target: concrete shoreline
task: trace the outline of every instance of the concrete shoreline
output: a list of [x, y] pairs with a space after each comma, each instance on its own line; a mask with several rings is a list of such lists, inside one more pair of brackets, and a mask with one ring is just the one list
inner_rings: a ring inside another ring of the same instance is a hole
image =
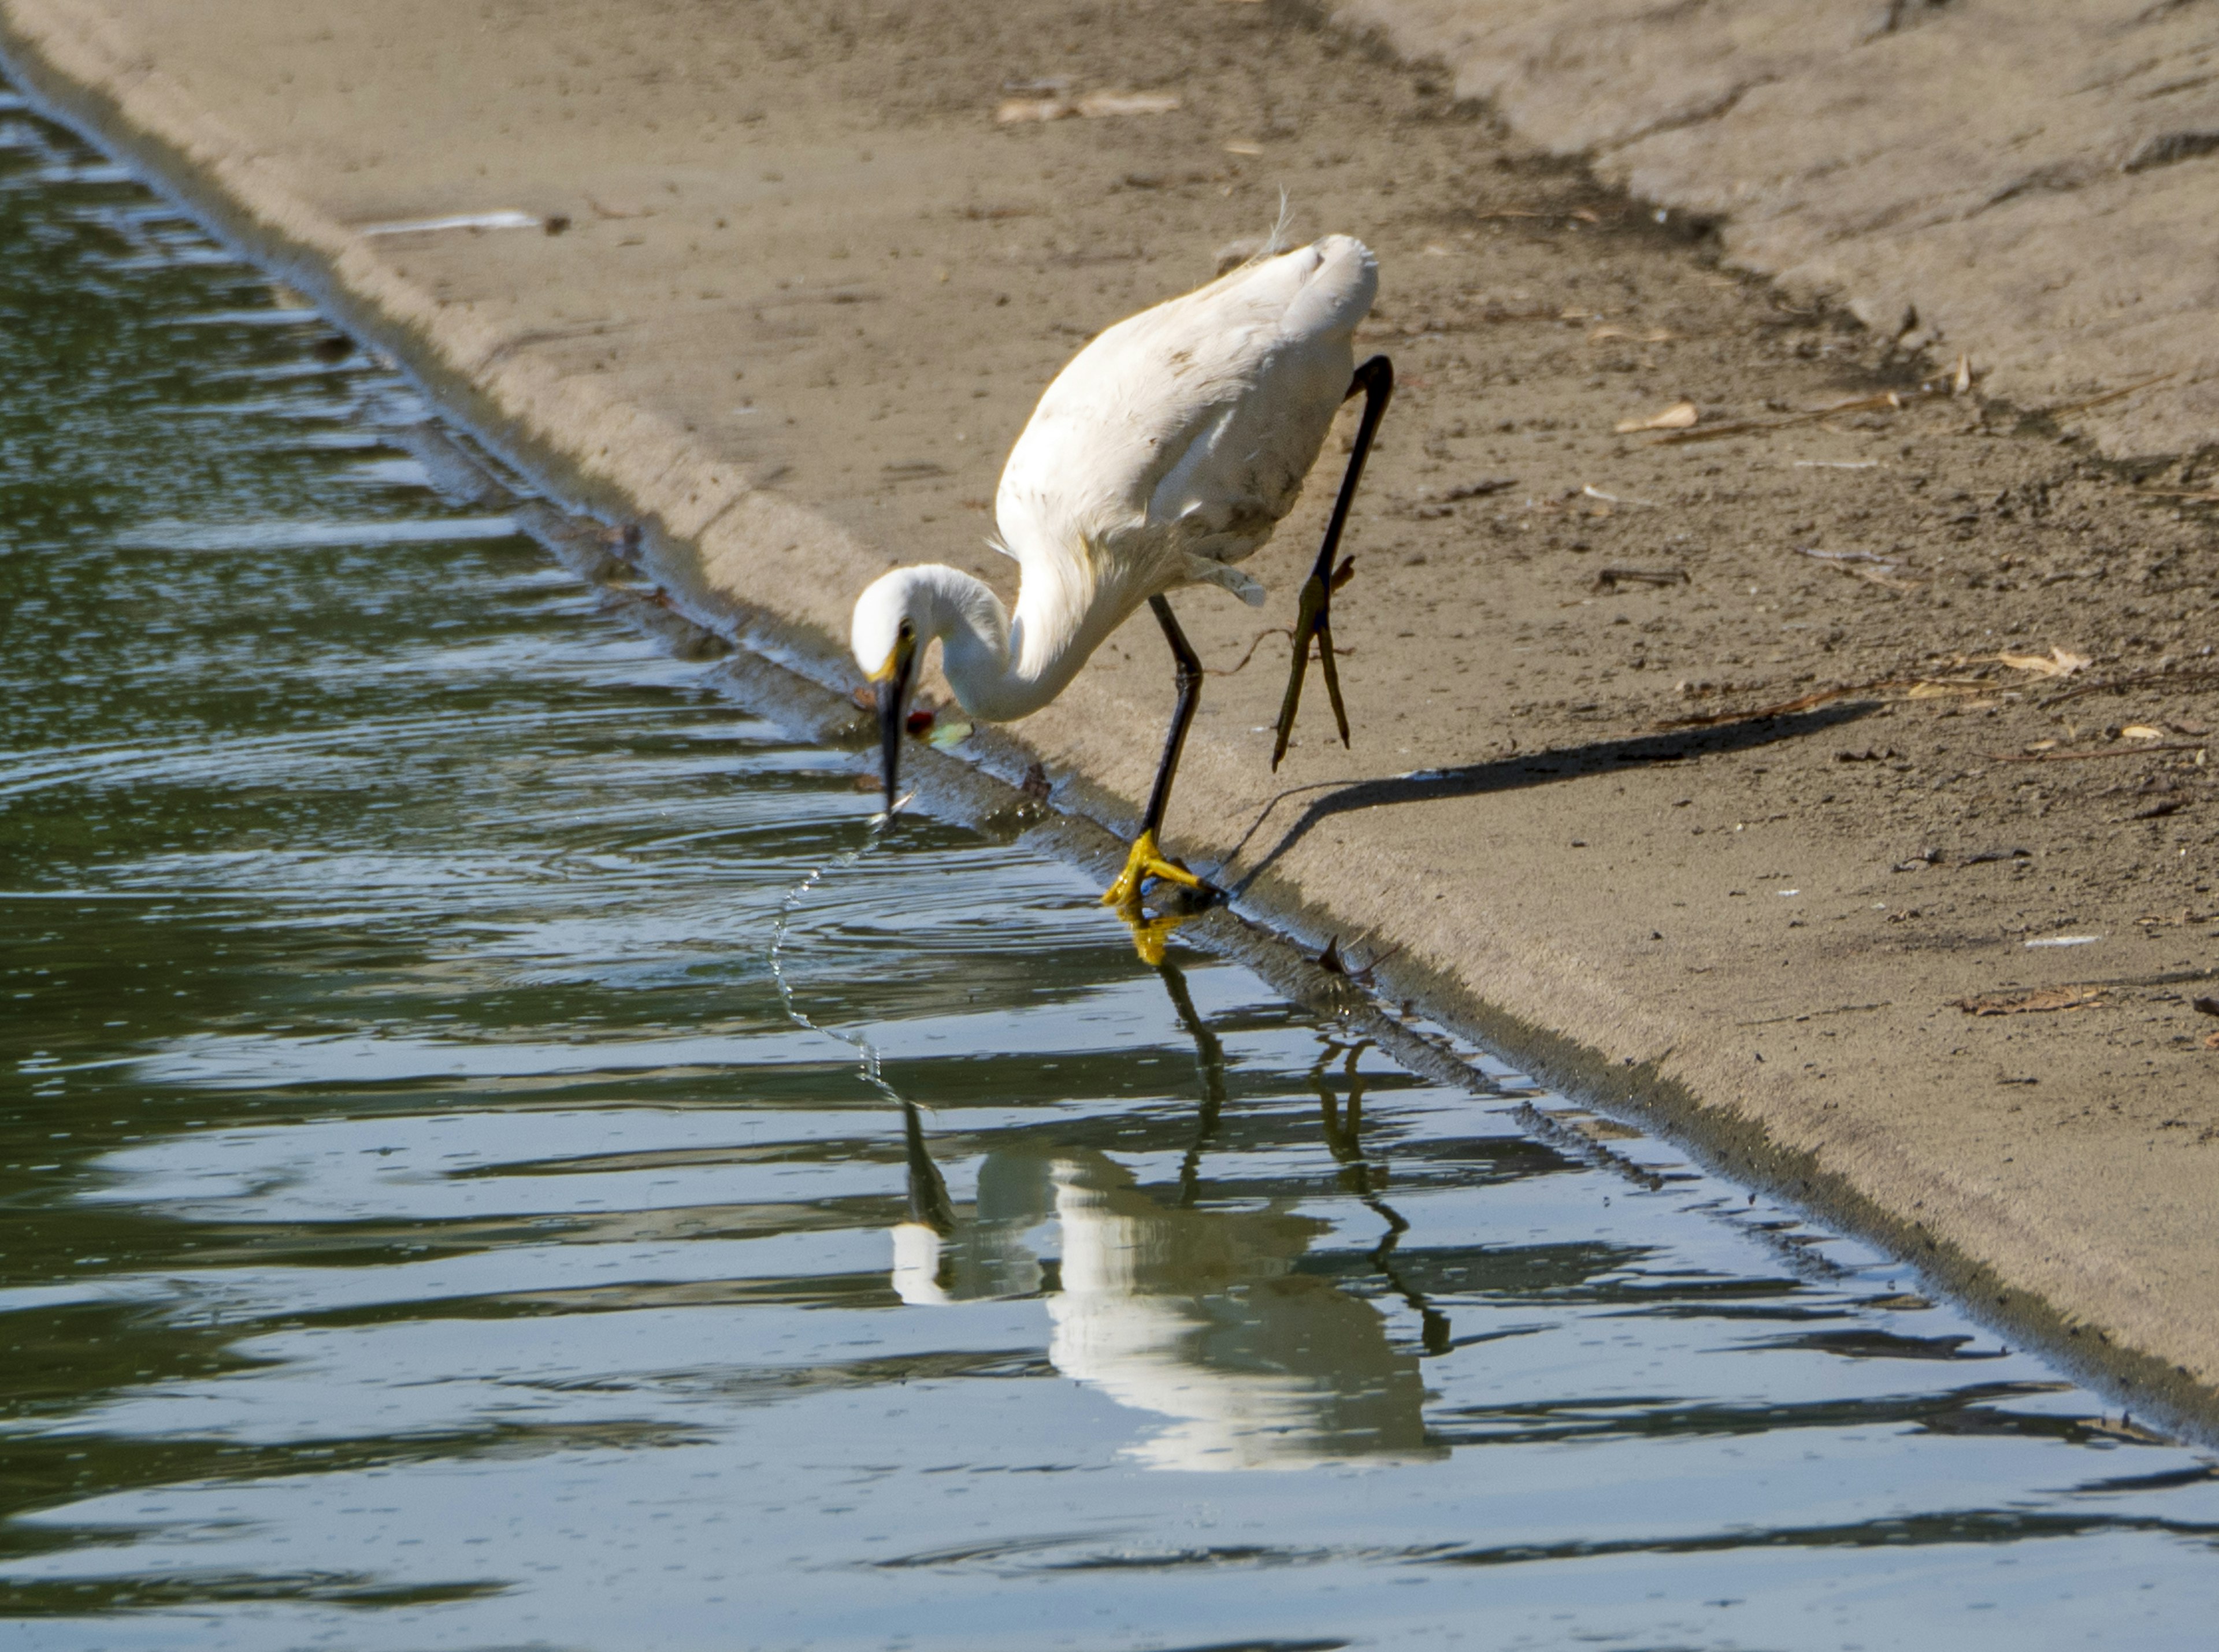
[[[2133, 1083], [2162, 1111], [2209, 1128], [2214, 1066], [2189, 1053], [2131, 1079], [2052, 1043], [2005, 1052], [2002, 1040], [2062, 1038], [1959, 1016], [1948, 996], [2073, 981], [2069, 957], [2012, 949], [2005, 981], [1995, 953], [1944, 946], [1907, 963], [1878, 928], [1861, 944], [1762, 928], [1725, 902], [1765, 881], [1737, 835], [1847, 923], [1891, 882], [1916, 819], [1886, 834], [1781, 815], [1727, 824], [1788, 748], [1839, 736], [1875, 750], [1926, 712], [1880, 688], [1799, 713], [1657, 736], [1653, 715], [1616, 740], [1581, 739], [1584, 705], [1540, 719], [1527, 746], [1474, 752], [1475, 711], [1384, 727], [1348, 759], [1310, 747], [1275, 786], [1248, 731], [1274, 689], [1260, 674], [1221, 678], [1191, 746], [1173, 838], [1239, 890], [1243, 911], [1383, 962], [1380, 991], [1487, 1040], [1540, 1078], [1659, 1125], [1732, 1174], [1764, 1184], [1913, 1258], [1993, 1323], [2040, 1343], [2145, 1414], [2219, 1430], [2219, 1238], [2209, 1233], [2206, 1152], [2150, 1153], [2143, 1125], [2042, 1129], [2012, 1102], [1967, 1104], [1961, 1051], [2029, 1064], [2100, 1101]], [[559, 498], [644, 530], [643, 566], [679, 606], [747, 649], [838, 693], [854, 683], [839, 641], [852, 593], [893, 561], [945, 553], [967, 488], [988, 488], [1000, 454], [983, 428], [893, 522], [842, 515], [776, 480], [786, 450], [709, 422], [703, 370], [673, 366], [673, 349], [713, 336], [698, 321], [649, 345], [634, 318], [542, 314], [512, 296], [546, 274], [540, 259], [606, 233], [609, 258], [737, 215], [718, 184], [687, 225], [665, 227], [637, 179], [628, 197], [510, 184], [425, 189], [420, 177], [360, 187], [340, 146], [472, 151], [476, 125], [399, 136], [375, 120], [286, 146], [269, 109], [298, 106], [306, 89], [259, 104], [222, 99], [225, 52], [188, 53], [180, 30], [261, 30], [262, 63], [377, 78], [330, 39], [339, 9], [310, 6], [274, 37], [268, 9], [226, 4], [195, 21], [161, 3], [101, 7], [10, 0], [0, 5], [0, 58], [38, 98], [135, 165], [351, 331], [392, 351], [461, 423]], [[1043, 309], [1012, 276], [907, 253], [880, 287], [906, 281], [911, 428], [865, 454], [900, 454], [950, 419], [948, 384], [1010, 334], [990, 404], [1004, 423], [1076, 338], [1047, 319], [1090, 281], [1090, 315], [1188, 283], [1131, 258], [1107, 293], [1084, 245], [1054, 253], [1072, 284]], [[965, 756], [1004, 784], [1043, 762], [1060, 810], [1128, 829], [1169, 693], [1147, 639], [1130, 643], [1019, 730], [973, 736]], [[878, 180], [848, 181], [828, 156], [854, 133], [788, 137], [774, 166], [744, 158], [749, 189], [800, 147], [870, 227], [915, 216], [914, 198], [979, 142], [979, 121], [925, 111]], [[873, 413], [813, 384], [867, 370], [877, 341], [804, 360], [780, 385], [805, 437], [844, 446]], [[566, 235], [367, 236], [363, 226], [500, 206], [575, 220]], [[2103, 966], [2122, 1005], [2209, 973], [2175, 966], [2173, 938], [2118, 935]], [[1117, 147], [1165, 142], [1156, 131], [1072, 121], [1095, 153], [1056, 158], [1067, 171], [1100, 163], [1136, 197], [1163, 193]], [[1005, 146], [999, 196], [941, 189], [944, 216], [1057, 213], [1016, 195], [1040, 169]], [[1212, 611], [1190, 627], [1215, 660], [1238, 658], [1246, 617]], [[1701, 801], [1710, 838], [1659, 853], [1683, 791]], [[1412, 681], [1359, 648], [1352, 699]], [[1260, 194], [1261, 180], [1215, 161], [1191, 193]], [[2072, 911], [2123, 933], [2135, 890], [2104, 907], [2084, 890]], [[1463, 574], [1383, 579], [1372, 634], [1412, 589]], [[1275, 593], [1310, 526], [1302, 515], [1269, 552]], [[811, 477], [806, 487], [888, 493], [903, 462], [881, 465], [867, 484]], [[985, 314], [966, 336], [931, 307], [945, 295]], [[394, 96], [444, 96], [394, 68]], [[1588, 831], [1599, 851], [1570, 866], [1571, 827]], [[1458, 632], [1413, 643], [1437, 664]], [[1536, 612], [1563, 607], [1560, 582], [1533, 598]], [[904, 402], [899, 385], [871, 388], [873, 405]], [[807, 325], [854, 301], [836, 289]], [[1656, 244], [1635, 252], [1657, 261], [1691, 256]], [[1377, 746], [1408, 739], [1402, 771]]]

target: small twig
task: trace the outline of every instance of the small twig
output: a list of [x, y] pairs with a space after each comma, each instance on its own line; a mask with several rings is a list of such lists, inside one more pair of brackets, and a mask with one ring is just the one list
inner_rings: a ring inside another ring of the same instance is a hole
[[2178, 668], [2159, 668], [2098, 682], [2085, 684], [2040, 702], [2045, 709], [2090, 694], [2122, 692], [2129, 688], [2158, 682], [2219, 682], [2219, 668], [2192, 669]]
[[1885, 679], [1819, 690], [1789, 701], [1752, 710], [1718, 713], [1705, 717], [1666, 720], [1655, 725], [1658, 732], [1714, 726], [1726, 724], [1789, 715], [1855, 694], [1915, 686], [1918, 680]]
[[2169, 371], [2117, 389], [2081, 401], [2035, 411], [2041, 415], [2056, 418], [2089, 410], [2121, 399], [2176, 376], [2175, 372]]
[[1661, 570], [1621, 568], [1605, 568], [1598, 573], [1592, 587], [1597, 593], [1607, 591], [1622, 583], [1638, 583], [1657, 587], [1690, 583], [1689, 574], [1683, 569], [1675, 568]]
[[1751, 1021], [1736, 1022], [1735, 1025], [1740, 1027], [1759, 1027], [1793, 1022], [1801, 1022], [1839, 1014], [1870, 1012], [1892, 1006], [1892, 1001], [1880, 1001], [1874, 1003], [1841, 1005], [1832, 1009], [1791, 1014]]
[[2090, 751], [2006, 754], [1989, 754], [1990, 761], [2003, 762], [2045, 762], [2083, 761], [2135, 756], [2174, 752], [2192, 752], [2205, 749], [2205, 742], [2148, 743], [2126, 748]]
[[1650, 438], [1651, 446], [1705, 441], [1733, 435], [1767, 432], [1820, 422], [1841, 414], [1862, 411], [1900, 411], [1909, 401], [1924, 399], [1942, 393], [1890, 391], [1841, 402], [1824, 407], [1772, 419], [1747, 419], [1662, 433]]
[[[1258, 647], [1265, 637], [1274, 635], [1291, 636], [1290, 627], [1267, 627], [1257, 633], [1242, 658], [1235, 666], [1225, 669], [1204, 668], [1205, 674], [1224, 676], [1236, 674], [1250, 662]], [[1343, 648], [1340, 652], [1345, 654], [1351, 651]]]

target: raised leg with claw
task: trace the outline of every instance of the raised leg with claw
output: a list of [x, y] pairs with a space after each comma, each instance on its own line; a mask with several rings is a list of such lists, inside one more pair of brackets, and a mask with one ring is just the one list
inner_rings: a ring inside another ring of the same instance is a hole
[[1352, 556], [1335, 568], [1334, 559], [1368, 454], [1394, 390], [1392, 361], [1383, 355], [1372, 357], [1356, 369], [1347, 395], [1364, 394], [1365, 403], [1350, 458], [1312, 574], [1301, 589], [1290, 674], [1277, 724], [1271, 764], [1275, 771], [1287, 749], [1296, 715], [1313, 637], [1317, 640], [1321, 672], [1344, 747], [1350, 743], [1350, 729], [1339, 685], [1330, 631], [1330, 597], [1352, 574]]
[[1159, 837], [1184, 741], [1197, 708], [1203, 672], [1201, 661], [1180, 629], [1165, 598], [1150, 598], [1150, 606], [1164, 632], [1176, 661], [1178, 692], [1174, 711], [1139, 835], [1132, 847], [1124, 870], [1102, 898], [1134, 924], [1136, 944], [1147, 962], [1160, 962], [1163, 936], [1187, 915], [1146, 920], [1140, 904], [1143, 885], [1151, 879], [1166, 880], [1200, 891], [1209, 888], [1199, 877], [1161, 852]]

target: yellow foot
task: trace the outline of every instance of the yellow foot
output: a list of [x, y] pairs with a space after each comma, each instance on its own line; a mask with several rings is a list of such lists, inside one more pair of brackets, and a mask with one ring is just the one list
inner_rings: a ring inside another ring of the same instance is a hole
[[1133, 918], [1140, 913], [1140, 899], [1143, 884], [1151, 879], [1166, 880], [1199, 890], [1205, 886], [1201, 879], [1178, 863], [1163, 857], [1153, 830], [1147, 830], [1134, 843], [1123, 871], [1102, 899], [1104, 904]]
[[1125, 913], [1137, 954], [1141, 961], [1153, 966], [1163, 963], [1167, 941], [1172, 934], [1195, 915], [1191, 913], [1172, 914], [1152, 918], [1138, 916], [1134, 910], [1128, 910]]

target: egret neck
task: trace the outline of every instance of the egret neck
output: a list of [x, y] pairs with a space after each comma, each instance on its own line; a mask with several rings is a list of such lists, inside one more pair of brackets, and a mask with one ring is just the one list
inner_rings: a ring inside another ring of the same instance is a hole
[[935, 637], [942, 645], [942, 669], [958, 701], [970, 716], [985, 722], [1007, 722], [1025, 717], [1056, 699], [1104, 637], [1128, 617], [1134, 603], [1097, 601], [1085, 556], [1062, 559], [1027, 558], [1014, 619], [991, 589], [978, 578], [950, 566], [927, 564], [898, 568], [881, 577], [865, 591], [855, 611], [853, 641], [857, 659], [892, 662], [904, 620], [908, 622], [919, 655]]

